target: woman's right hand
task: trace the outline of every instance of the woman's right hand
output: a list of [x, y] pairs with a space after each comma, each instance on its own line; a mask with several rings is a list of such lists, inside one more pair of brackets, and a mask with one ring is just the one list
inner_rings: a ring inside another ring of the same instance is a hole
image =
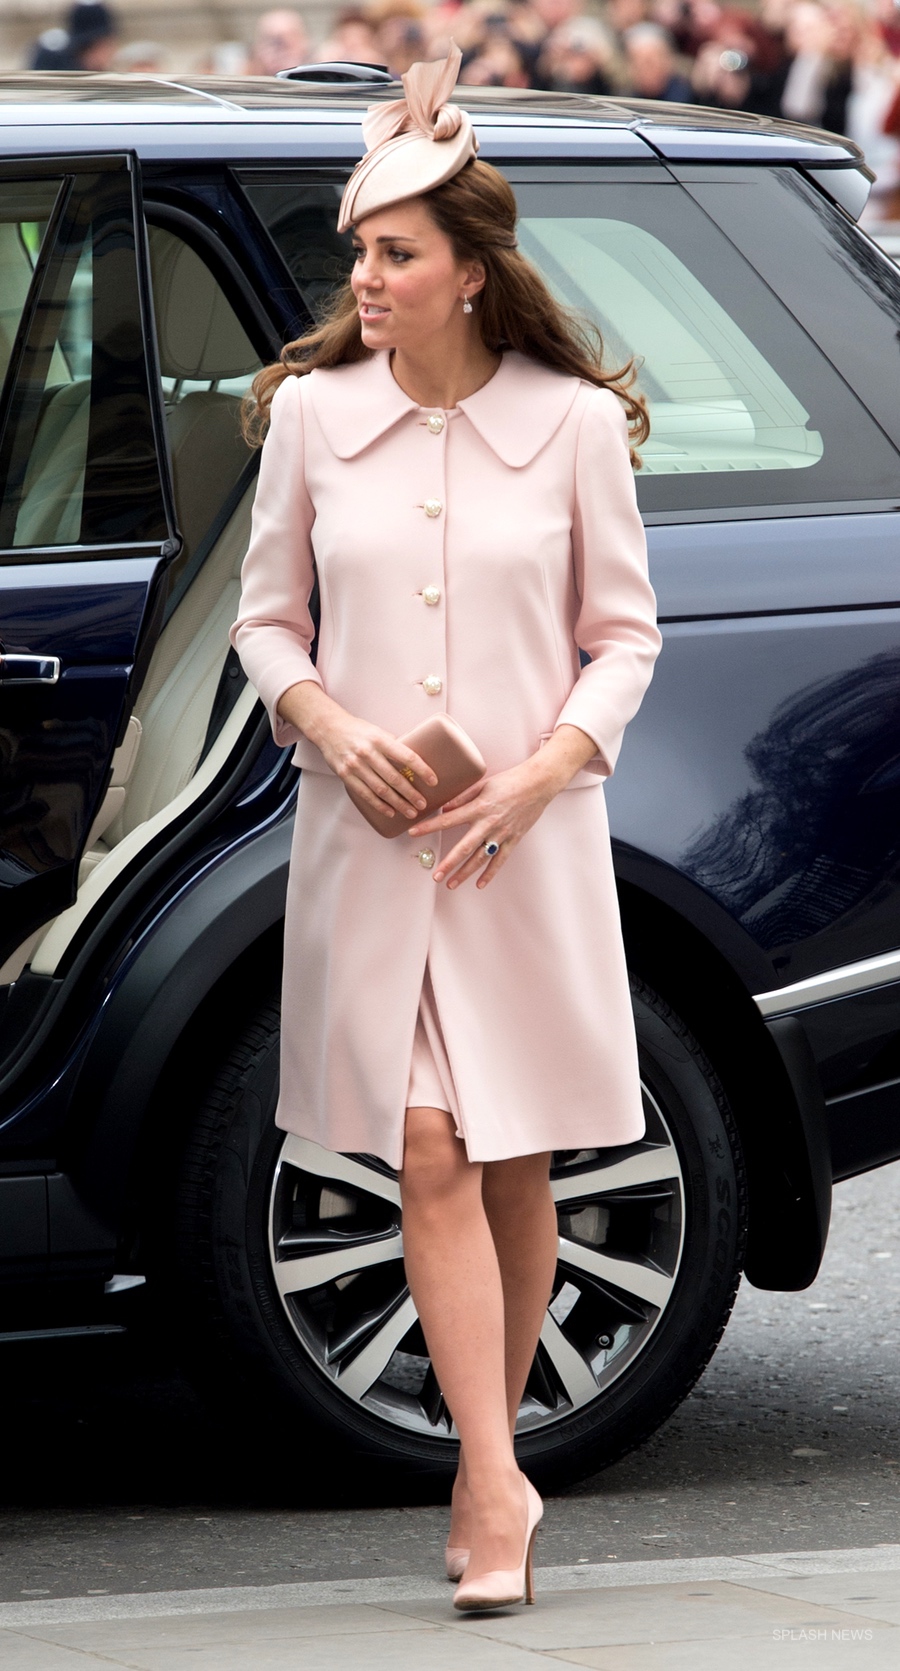
[[427, 802], [402, 772], [411, 769], [421, 781], [433, 787], [438, 781], [434, 773], [418, 755], [390, 733], [344, 710], [313, 681], [303, 681], [287, 690], [278, 702], [278, 713], [319, 748], [331, 770], [375, 811], [411, 820], [423, 811]]

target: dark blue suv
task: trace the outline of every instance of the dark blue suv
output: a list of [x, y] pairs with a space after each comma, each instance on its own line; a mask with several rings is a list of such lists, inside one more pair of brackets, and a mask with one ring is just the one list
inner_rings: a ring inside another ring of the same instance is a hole
[[[307, 1434], [307, 1456], [348, 1456], [441, 1481], [455, 1464], [453, 1431], [404, 1282], [397, 1179], [373, 1157], [333, 1155], [274, 1129], [281, 932], [296, 775], [228, 647], [258, 461], [240, 439], [239, 401], [259, 367], [306, 328], [349, 264], [335, 214], [368, 103], [397, 93], [379, 70], [321, 65], [278, 80], [176, 82], [82, 75], [14, 76], [0, 81], [0, 641], [0, 1256], [8, 1329], [59, 1313], [102, 1328], [102, 1291], [144, 1276], [195, 1362]], [[520, 199], [522, 246], [562, 299], [600, 321], [612, 363], [638, 352], [653, 422], [638, 481], [666, 644], [608, 794], [642, 1060], [648, 1134], [626, 1149], [557, 1153], [552, 1174], [560, 1221], [560, 1270], [520, 1417], [521, 1455], [546, 1483], [575, 1478], [634, 1445], [675, 1407], [703, 1369], [726, 1322], [741, 1271], [762, 1288], [801, 1289], [815, 1277], [827, 1233], [832, 1183], [900, 1155], [900, 273], [855, 225], [870, 179], [857, 150], [833, 136], [752, 117], [572, 96], [465, 89], [485, 157], [506, 171]]]

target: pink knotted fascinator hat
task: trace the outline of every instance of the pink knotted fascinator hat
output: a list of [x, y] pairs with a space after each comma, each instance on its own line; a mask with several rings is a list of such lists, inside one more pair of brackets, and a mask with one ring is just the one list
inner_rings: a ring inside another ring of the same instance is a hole
[[396, 202], [426, 193], [449, 180], [477, 153], [478, 144], [468, 112], [446, 102], [456, 82], [462, 57], [460, 49], [453, 43], [445, 61], [415, 63], [402, 77], [405, 98], [369, 108], [362, 125], [368, 151], [351, 174], [342, 196], [337, 229], [341, 233], [366, 216]]

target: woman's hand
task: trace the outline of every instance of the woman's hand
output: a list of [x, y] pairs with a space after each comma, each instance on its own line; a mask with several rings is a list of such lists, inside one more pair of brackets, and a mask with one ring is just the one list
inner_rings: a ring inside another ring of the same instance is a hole
[[334, 701], [313, 681], [303, 681], [289, 689], [279, 700], [278, 713], [319, 748], [332, 771], [375, 811], [412, 819], [425, 808], [426, 802], [403, 773], [412, 770], [425, 784], [434, 785], [437, 781], [435, 774], [416, 753], [388, 732], [351, 714]]
[[[431, 875], [436, 883], [449, 877], [448, 886], [451, 891], [483, 867], [477, 886], [483, 889], [497, 874], [528, 830], [534, 825], [552, 799], [597, 752], [596, 743], [576, 726], [561, 725], [540, 751], [521, 764], [487, 778], [446, 805], [441, 813], [413, 824], [408, 833], [416, 837], [468, 825], [467, 833], [442, 859]], [[488, 860], [483, 849], [488, 840], [499, 843], [499, 852]]]

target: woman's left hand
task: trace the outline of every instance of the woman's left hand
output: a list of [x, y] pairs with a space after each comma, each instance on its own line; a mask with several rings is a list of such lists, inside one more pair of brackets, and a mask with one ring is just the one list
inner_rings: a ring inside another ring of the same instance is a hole
[[[501, 869], [512, 852], [560, 790], [565, 787], [577, 770], [596, 754], [596, 744], [578, 728], [566, 725], [559, 727], [542, 750], [519, 765], [486, 778], [446, 805], [442, 812], [416, 822], [407, 830], [410, 836], [418, 837], [468, 825], [465, 836], [442, 858], [432, 874], [436, 884], [449, 877], [448, 887], [452, 890], [482, 869], [477, 886], [483, 889]], [[499, 843], [498, 853], [488, 860], [483, 849], [488, 841]]]

